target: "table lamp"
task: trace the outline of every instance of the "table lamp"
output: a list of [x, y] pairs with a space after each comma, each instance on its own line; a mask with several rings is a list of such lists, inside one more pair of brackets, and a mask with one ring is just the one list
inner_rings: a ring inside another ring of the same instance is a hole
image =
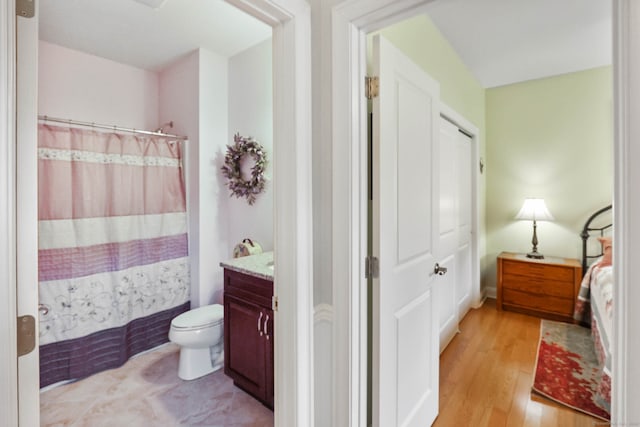
[[526, 198], [522, 207], [516, 216], [516, 219], [523, 220], [533, 220], [533, 232], [532, 243], [533, 247], [531, 252], [526, 254], [527, 258], [542, 259], [545, 257], [537, 251], [537, 246], [538, 242], [536, 230], [537, 227], [536, 220], [545, 221], [549, 221], [554, 220], [554, 218], [549, 211], [546, 206], [544, 199]]

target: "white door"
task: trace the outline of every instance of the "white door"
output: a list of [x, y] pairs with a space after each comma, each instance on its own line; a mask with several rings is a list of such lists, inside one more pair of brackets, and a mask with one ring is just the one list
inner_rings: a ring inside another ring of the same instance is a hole
[[456, 154], [458, 194], [457, 224], [458, 236], [456, 251], [456, 298], [458, 306], [458, 315], [460, 320], [467, 313], [471, 306], [473, 293], [472, 284], [472, 244], [473, 218], [472, 172], [475, 166], [472, 155], [472, 138], [462, 132], [458, 131], [456, 145]]
[[435, 293], [438, 303], [438, 313], [440, 346], [439, 348], [441, 353], [457, 332], [459, 319], [457, 306], [456, 283], [456, 251], [458, 240], [457, 218], [458, 204], [458, 180], [456, 162], [458, 128], [446, 120], [439, 118], [440, 140], [439, 138], [440, 177], [439, 182], [440, 188], [439, 215], [440, 213], [439, 232], [440, 265], [448, 269], [447, 275], [438, 280], [434, 287]]
[[438, 171], [439, 85], [386, 40], [376, 35], [374, 39], [373, 54], [374, 72], [379, 78], [379, 95], [373, 102], [373, 255], [379, 258], [379, 278], [373, 280], [372, 347], [372, 417], [374, 426], [430, 426], [438, 414], [439, 363], [437, 310], [433, 287], [436, 278], [434, 271], [438, 250]]
[[17, 17], [17, 118], [17, 209], [17, 308], [19, 316], [29, 315], [35, 317], [35, 349], [29, 353], [18, 358], [19, 405], [18, 406], [20, 426], [33, 427], [40, 425], [39, 390], [38, 310], [38, 272], [37, 207], [37, 94], [38, 16], [36, 3], [36, 15], [31, 18]]
[[439, 243], [440, 265], [448, 269], [447, 275], [436, 282], [435, 292], [438, 303], [440, 347], [441, 353], [457, 332], [460, 319], [470, 307], [471, 299], [471, 150], [471, 138], [460, 131], [458, 127], [445, 118], [440, 118], [440, 137], [439, 141], [440, 167], [440, 212]]

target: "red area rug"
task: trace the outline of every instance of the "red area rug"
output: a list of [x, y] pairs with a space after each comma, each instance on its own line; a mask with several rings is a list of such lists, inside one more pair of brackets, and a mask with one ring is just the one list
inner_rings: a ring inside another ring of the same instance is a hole
[[581, 326], [558, 322], [542, 320], [533, 387], [532, 390], [536, 393], [564, 405], [608, 422], [610, 415], [606, 410], [596, 404], [596, 391], [602, 374], [597, 361], [590, 330]]

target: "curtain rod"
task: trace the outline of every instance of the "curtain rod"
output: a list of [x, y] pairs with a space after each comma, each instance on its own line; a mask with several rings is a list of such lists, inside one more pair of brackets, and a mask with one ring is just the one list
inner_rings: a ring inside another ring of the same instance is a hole
[[187, 140], [187, 137], [159, 132], [140, 130], [131, 128], [127, 128], [111, 125], [98, 124], [91, 122], [86, 122], [68, 119], [64, 119], [52, 117], [45, 115], [38, 115], [39, 120], [62, 123], [72, 125], [83, 126], [95, 128], [106, 129], [116, 131], [127, 132], [147, 135], [173, 138], [181, 140]]

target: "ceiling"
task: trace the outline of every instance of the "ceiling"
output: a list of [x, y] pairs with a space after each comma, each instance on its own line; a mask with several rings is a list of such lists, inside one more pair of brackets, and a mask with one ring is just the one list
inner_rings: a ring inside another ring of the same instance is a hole
[[608, 65], [612, 63], [612, 49], [611, 0], [438, 0], [425, 7], [432, 20], [482, 85], [486, 88]]
[[[157, 71], [197, 48], [202, 47], [226, 57], [232, 56], [270, 37], [272, 32], [270, 27], [221, 0], [41, 0], [39, 4], [39, 23], [40, 39], [63, 46], [148, 70]], [[161, 7], [154, 8], [154, 3]]]
[[[425, 7], [432, 20], [482, 85], [486, 88], [587, 69], [611, 63], [611, 0], [436, 0]], [[202, 47], [228, 57], [270, 37], [271, 28], [221, 0], [41, 0], [40, 5], [40, 38], [53, 43], [145, 69], [157, 71], [194, 49]], [[157, 9], [144, 4], [158, 3]]]

